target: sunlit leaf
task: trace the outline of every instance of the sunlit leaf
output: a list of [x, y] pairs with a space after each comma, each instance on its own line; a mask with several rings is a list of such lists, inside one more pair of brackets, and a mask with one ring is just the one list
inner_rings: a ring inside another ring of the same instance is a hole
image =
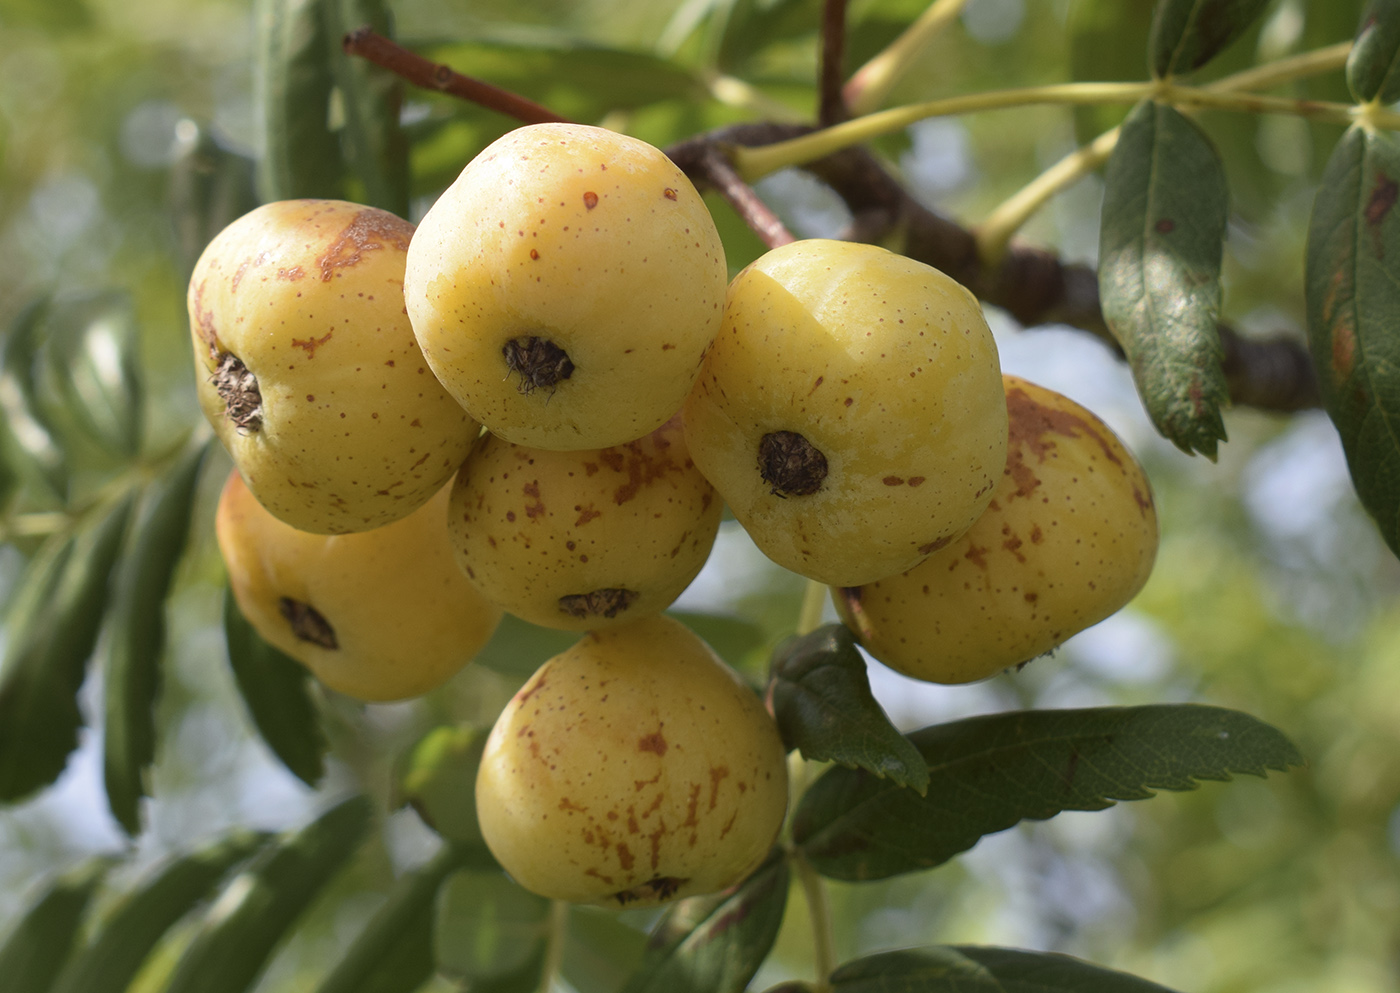
[[1228, 195], [1221, 166], [1213, 147], [1194, 123], [1169, 106], [1145, 100], [1129, 115], [1106, 171], [1098, 275], [1104, 317], [1127, 356], [1139, 394], [1157, 429], [1185, 452], [1216, 456], [1217, 442], [1226, 438], [1220, 410], [1230, 399], [1221, 363], [1222, 349], [1217, 326], [1220, 304], [1220, 274]]
[[850, 629], [833, 623], [784, 645], [775, 653], [769, 696], [785, 745], [798, 749], [807, 760], [832, 761], [866, 770], [923, 794], [928, 786], [928, 770], [920, 754], [891, 723], [870, 690], [866, 667]]
[[1154, 75], [1159, 78], [1186, 73], [1202, 66], [1232, 42], [1243, 35], [1272, 0], [1158, 0], [1149, 41], [1149, 64]]
[[111, 862], [105, 859], [93, 859], [56, 880], [26, 912], [0, 948], [0, 973], [6, 993], [48, 993], [55, 978], [68, 960], [86, 909], [97, 886], [101, 883]]
[[76, 699], [101, 627], [109, 596], [109, 579], [117, 562], [134, 499], [129, 492], [99, 520], [83, 528], [71, 541], [55, 542], [53, 551], [31, 564], [30, 586], [17, 601], [11, 620], [4, 664], [0, 669], [0, 800], [12, 801], [54, 781], [62, 771], [77, 744], [82, 718]]
[[439, 971], [450, 977], [476, 982], [517, 976], [539, 958], [549, 929], [550, 901], [527, 891], [500, 872], [461, 870], [446, 881], [439, 894], [433, 935]]
[[401, 773], [399, 788], [402, 797], [413, 806], [423, 820], [441, 836], [463, 845], [483, 845], [483, 840], [477, 818], [475, 798], [475, 781], [486, 737], [486, 731], [465, 725], [454, 727], [438, 727], [427, 733], [409, 753]]
[[272, 953], [305, 910], [359, 846], [371, 824], [371, 806], [364, 796], [354, 796], [336, 805], [308, 825], [264, 849], [250, 865], [226, 886], [187, 945], [163, 993], [241, 993], [254, 985]]
[[142, 775], [155, 757], [155, 706], [160, 689], [160, 665], [165, 642], [165, 601], [187, 541], [200, 469], [209, 446], [201, 443], [185, 454], [148, 492], [133, 532], [130, 552], [120, 568], [104, 667], [105, 716], [103, 758], [105, 784], [109, 805], [118, 822], [132, 835], [140, 832], [139, 799], [147, 794]]
[[231, 868], [248, 857], [269, 839], [267, 835], [240, 830], [196, 852], [167, 860], [154, 869], [104, 915], [100, 928], [86, 946], [75, 953], [53, 987], [52, 993], [124, 993], [158, 941], [199, 902], [205, 899]]
[[26, 478], [45, 489], [60, 502], [66, 501], [68, 482], [67, 456], [51, 425], [44, 421], [35, 377], [36, 358], [43, 341], [43, 318], [48, 306], [47, 297], [35, 301], [19, 313], [8, 330], [0, 354], [0, 411], [4, 416], [7, 447], [13, 454], [22, 473]]
[[1128, 974], [1107, 969], [1065, 955], [979, 946], [937, 946], [880, 953], [846, 963], [831, 974], [833, 993], [1169, 993], [1166, 988]]
[[1346, 73], [1347, 82], [1355, 99], [1361, 103], [1377, 100], [1384, 105], [1400, 100], [1400, 0], [1372, 0], [1363, 17], [1361, 26], [1347, 60]]
[[736, 888], [720, 894], [687, 898], [672, 906], [655, 927], [640, 969], [625, 988], [625, 993], [736, 993], [744, 989], [772, 948], [785, 910], [789, 881], [788, 865], [780, 852], [775, 852], [767, 862]]
[[925, 728], [908, 736], [927, 762], [931, 780], [925, 797], [864, 772], [833, 767], [803, 795], [793, 823], [793, 837], [819, 873], [844, 880], [878, 879], [939, 865], [975, 844], [980, 837], [1009, 828], [1023, 819], [1044, 819], [1066, 810], [1100, 810], [1122, 800], [1146, 799], [1157, 790], [1190, 790], [1202, 780], [1227, 780], [1237, 773], [1256, 775], [1301, 764], [1301, 755], [1280, 731], [1246, 714], [1209, 706], [1183, 704], [1117, 708], [1024, 711], [981, 716]]

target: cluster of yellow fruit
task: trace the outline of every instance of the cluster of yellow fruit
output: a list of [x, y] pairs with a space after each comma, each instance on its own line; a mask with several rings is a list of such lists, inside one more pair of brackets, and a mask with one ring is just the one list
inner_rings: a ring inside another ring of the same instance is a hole
[[497, 860], [523, 885], [546, 896], [578, 901], [653, 903], [727, 887], [762, 861], [781, 826], [787, 799], [784, 746], [758, 698], [694, 633], [662, 614], [705, 564], [725, 505], [775, 562], [832, 587], [837, 610], [875, 657], [916, 677], [951, 682], [978, 679], [1036, 656], [1123, 605], [1144, 582], [1156, 547], [1156, 522], [1146, 478], [1099, 420], [1061, 396], [1001, 374], [995, 345], [975, 298], [942, 272], [876, 247], [818, 239], [772, 250], [729, 282], [722, 244], [702, 198], [664, 153], [638, 140], [583, 125], [538, 125], [511, 132], [478, 155], [417, 226], [375, 209], [331, 200], [270, 203], [235, 222], [209, 245], [191, 277], [189, 303], [203, 409], [236, 462], [217, 513], [218, 536], [238, 605], [267, 640], [304, 663], [329, 687], [367, 701], [411, 697], [439, 685], [479, 652], [504, 610], [541, 625], [587, 632], [573, 649], [547, 662], [509, 703], [489, 738], [475, 787], [482, 831]]

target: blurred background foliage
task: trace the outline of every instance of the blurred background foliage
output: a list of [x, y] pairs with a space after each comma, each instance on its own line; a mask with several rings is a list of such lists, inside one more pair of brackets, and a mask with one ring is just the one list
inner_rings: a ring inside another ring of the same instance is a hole
[[[1310, 760], [1307, 769], [1025, 826], [990, 838], [943, 869], [879, 883], [833, 884], [839, 956], [922, 942], [984, 942], [1069, 952], [1195, 993], [1392, 990], [1400, 986], [1400, 569], [1354, 501], [1335, 432], [1320, 412], [1287, 417], [1234, 410], [1218, 465], [1187, 458], [1151, 433], [1124, 368], [1088, 336], [1065, 328], [1022, 329], [992, 313], [1006, 368], [1080, 399], [1119, 431], [1149, 467], [1163, 514], [1163, 546], [1153, 579], [1132, 607], [1021, 672], [965, 688], [919, 685], [871, 665], [875, 690], [901, 728], [999, 708], [1197, 700], [1245, 710], [1286, 731]], [[70, 309], [112, 299], [136, 340], [145, 404], [140, 451], [165, 452], [196, 422], [183, 286], [196, 254], [218, 228], [256, 203], [255, 168], [263, 142], [254, 90], [251, 4], [232, 0], [0, 0], [0, 327], [16, 328], [32, 304], [48, 297]], [[102, 798], [95, 677], [82, 693], [89, 729], [57, 785], [0, 813], [0, 935], [46, 881], [96, 852], [127, 855], [112, 879], [128, 883], [165, 853], [186, 850], [235, 825], [282, 830], [355, 787], [389, 797], [397, 757], [432, 725], [465, 718], [488, 724], [521, 680], [559, 641], [508, 629], [486, 659], [422, 702], [364, 707], [336, 697], [321, 700], [333, 749], [327, 778], [314, 792], [285, 770], [255, 735], [228, 673], [219, 618], [223, 576], [211, 529], [214, 499], [229, 462], [218, 452], [205, 471], [192, 539], [170, 601], [168, 659], [146, 832], [132, 843], [119, 831]], [[390, 8], [399, 40], [579, 119], [623, 129], [661, 145], [731, 121], [811, 115], [820, 3], [803, 0], [394, 0]], [[1294, 119], [1202, 115], [1226, 162], [1234, 199], [1225, 270], [1225, 317], [1248, 333], [1302, 330], [1302, 242], [1317, 175], [1338, 132]], [[1149, 0], [974, 0], [888, 102], [1070, 78], [1141, 79]], [[1041, 108], [926, 122], [879, 146], [922, 201], [969, 224], [1116, 115]], [[267, 992], [306, 989], [381, 902], [395, 874], [428, 858], [436, 841], [411, 811], [380, 812], [384, 829], [323, 896], [256, 988]], [[711, 563], [678, 608], [743, 617], [761, 634], [761, 649], [737, 640], [726, 653], [755, 673], [796, 620], [803, 582], [767, 564], [738, 529], [727, 523]], [[511, 122], [435, 95], [408, 93], [402, 118], [411, 142], [411, 210], [416, 218], [473, 154]], [[1211, 68], [1215, 73], [1352, 37], [1361, 11], [1359, 0], [1277, 0], [1261, 25]], [[1071, 260], [1094, 261], [1100, 182], [1092, 176], [1057, 198], [1023, 233]], [[800, 234], [833, 234], [845, 220], [840, 203], [800, 175], [780, 173], [759, 186]], [[853, 0], [849, 68], [862, 64], [923, 9], [920, 0]], [[1, 518], [0, 595], [8, 602], [35, 542], [12, 527], [17, 515], [59, 505], [32, 484]], [[803, 910], [795, 908], [756, 986], [807, 973], [811, 952]], [[70, 493], [96, 492], [116, 472], [146, 471], [112, 454], [113, 443], [74, 461]], [[763, 249], [719, 201], [713, 201], [735, 270]], [[132, 989], [158, 990], [187, 934], [176, 930]], [[1340, 72], [1291, 89], [1295, 94], [1346, 99]]]

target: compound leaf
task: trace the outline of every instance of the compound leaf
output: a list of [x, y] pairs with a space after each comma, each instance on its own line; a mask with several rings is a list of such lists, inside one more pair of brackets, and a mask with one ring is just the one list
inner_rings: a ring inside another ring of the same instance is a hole
[[1220, 275], [1228, 196], [1223, 170], [1212, 145], [1195, 124], [1171, 107], [1144, 100], [1129, 114], [1107, 168], [1100, 238], [1099, 285], [1104, 318], [1127, 356], [1139, 394], [1159, 432], [1189, 454], [1201, 452], [1214, 460], [1218, 442], [1226, 437], [1220, 411], [1230, 398], [1220, 362], [1223, 353], [1217, 326], [1220, 303]]
[[1326, 409], [1340, 435], [1356, 491], [1392, 550], [1400, 555], [1400, 332], [1400, 293], [1396, 289], [1400, 274], [1400, 220], [1393, 208], [1400, 197], [1400, 142], [1393, 136], [1357, 128], [1347, 131], [1330, 158], [1317, 194], [1307, 242], [1305, 277], [1310, 349]]
[[841, 965], [831, 976], [833, 993], [1169, 993], [1166, 988], [1131, 975], [1103, 968], [1063, 954], [1032, 952], [1006, 948], [971, 946], [937, 946], [879, 953]]
[[1149, 64], [1154, 77], [1161, 78], [1189, 72], [1203, 65], [1244, 33], [1266, 8], [1272, 0], [1159, 0], [1156, 7], [1149, 43]]
[[268, 840], [268, 835], [241, 830], [198, 851], [170, 860], [157, 868], [107, 914], [94, 938], [74, 955], [54, 985], [51, 993], [124, 993], [146, 959], [163, 935], [209, 893], [233, 866], [250, 856]]
[[1400, 99], [1400, 0], [1372, 0], [1363, 17], [1361, 26], [1347, 60], [1346, 69], [1347, 82], [1352, 94], [1360, 104], [1376, 100], [1385, 105]]
[[310, 675], [304, 667], [265, 641], [243, 616], [230, 590], [226, 589], [223, 615], [230, 665], [241, 694], [256, 727], [266, 743], [288, 769], [309, 785], [314, 785], [324, 773], [324, 759], [327, 743], [320, 724], [318, 711], [310, 690]]
[[92, 896], [110, 866], [110, 859], [90, 860], [56, 880], [22, 917], [17, 926], [0, 948], [0, 974], [4, 979], [5, 993], [48, 993], [54, 980], [71, 954], [82, 919]]
[[924, 798], [863, 771], [833, 767], [802, 796], [793, 825], [793, 839], [820, 873], [842, 880], [878, 879], [939, 865], [975, 844], [982, 836], [1009, 828], [1023, 819], [1045, 819], [1065, 810], [1100, 810], [1119, 800], [1146, 799], [1159, 789], [1190, 790], [1201, 780], [1228, 780], [1234, 772], [1256, 775], [1302, 763], [1301, 755], [1282, 733], [1246, 714], [1209, 706], [1187, 704], [1014, 712], [981, 716], [925, 728], [908, 736], [928, 764], [931, 782]]
[[56, 780], [77, 743], [82, 716], [75, 698], [85, 678], [87, 661], [92, 654], [108, 602], [110, 577], [119, 556], [135, 495], [128, 493], [98, 521], [71, 538], [56, 541], [31, 564], [31, 574], [12, 614], [4, 666], [0, 670], [0, 801], [13, 801]]
[[893, 726], [871, 692], [865, 663], [857, 648], [853, 633], [843, 625], [833, 623], [787, 643], [776, 650], [768, 693], [784, 743], [812, 761], [832, 761], [866, 770], [923, 794], [928, 786], [928, 769], [915, 747]]
[[164, 993], [242, 993], [254, 984], [276, 946], [326, 884], [357, 849], [371, 825], [371, 805], [364, 796], [353, 796], [331, 808], [306, 826], [262, 850], [252, 864], [230, 882], [205, 917], [175, 967]]
[[777, 851], [739, 886], [725, 893], [688, 898], [673, 905], [655, 926], [640, 969], [625, 988], [625, 993], [737, 993], [745, 988], [773, 946], [784, 913], [789, 885], [789, 871], [782, 853]]
[[133, 533], [132, 548], [121, 567], [105, 661], [104, 780], [110, 809], [129, 835], [140, 833], [139, 799], [147, 793], [141, 777], [155, 757], [155, 704], [159, 691], [161, 658], [165, 642], [165, 603], [176, 568], [186, 546], [200, 469], [210, 444], [204, 442], [187, 452], [149, 491]]

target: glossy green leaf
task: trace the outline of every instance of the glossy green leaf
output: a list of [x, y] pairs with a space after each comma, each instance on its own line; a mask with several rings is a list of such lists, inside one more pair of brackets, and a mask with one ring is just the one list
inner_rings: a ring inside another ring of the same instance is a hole
[[16, 460], [25, 478], [41, 487], [60, 502], [66, 502], [68, 479], [67, 456], [51, 425], [44, 420], [36, 380], [36, 359], [43, 341], [44, 318], [48, 305], [48, 298], [41, 298], [22, 310], [8, 329], [0, 355], [0, 411], [5, 418], [6, 447]]
[[358, 847], [371, 826], [371, 805], [364, 796], [354, 796], [336, 805], [308, 825], [264, 849], [252, 863], [226, 886], [183, 952], [164, 993], [242, 993], [253, 986], [273, 952], [305, 910]]
[[549, 931], [550, 901], [526, 890], [500, 872], [462, 870], [446, 881], [439, 894], [433, 935], [439, 971], [452, 978], [476, 981], [515, 977], [539, 957]]
[[47, 993], [70, 955], [86, 910], [93, 894], [110, 865], [109, 860], [94, 858], [56, 880], [20, 919], [16, 927], [0, 946], [0, 973], [6, 993]]
[[32, 588], [23, 594], [11, 622], [4, 665], [0, 669], [0, 801], [14, 801], [56, 780], [76, 745], [82, 718], [76, 699], [103, 620], [109, 597], [109, 580], [118, 559], [134, 498], [128, 493], [99, 520], [85, 527], [66, 547], [30, 566], [37, 571]]
[[1384, 105], [1400, 100], [1400, 0], [1372, 0], [1365, 13], [1346, 65], [1346, 78], [1353, 96], [1361, 104], [1375, 99]]
[[1139, 394], [1156, 428], [1183, 451], [1215, 457], [1218, 443], [1226, 437], [1220, 410], [1230, 399], [1221, 363], [1222, 349], [1217, 326], [1220, 304], [1220, 271], [1228, 211], [1228, 195], [1221, 164], [1209, 141], [1194, 123], [1169, 106], [1143, 101], [1129, 114], [1107, 168], [1101, 228], [1098, 278], [1104, 317], [1128, 358]]
[[475, 782], [487, 732], [467, 725], [454, 727], [438, 727], [427, 733], [409, 753], [400, 776], [400, 794], [440, 836], [460, 844], [478, 846], [484, 844], [477, 818], [475, 798]]
[[861, 768], [923, 794], [928, 786], [928, 770], [921, 755], [892, 724], [871, 692], [865, 664], [851, 631], [842, 624], [831, 624], [787, 643], [775, 651], [769, 697], [784, 743], [811, 761], [832, 761], [854, 768]]
[[737, 993], [745, 988], [771, 950], [783, 918], [789, 886], [789, 870], [781, 852], [774, 851], [767, 862], [734, 889], [720, 894], [688, 898], [673, 905], [654, 928], [641, 968], [625, 988], [625, 993]]
[[1400, 199], [1400, 142], [1394, 136], [1355, 128], [1347, 132], [1331, 157], [1317, 195], [1308, 236], [1305, 279], [1310, 348], [1326, 408], [1341, 437], [1355, 489], [1392, 550], [1400, 555], [1400, 332], [1400, 217], [1393, 208]]
[[1160, 78], [1187, 73], [1203, 65], [1247, 31], [1272, 0], [1159, 0], [1155, 11], [1149, 43], [1149, 66], [1154, 76]]
[[141, 448], [144, 420], [144, 389], [140, 364], [140, 342], [133, 300], [126, 290], [111, 290], [55, 297], [44, 311], [43, 345], [38, 355], [37, 385], [48, 423], [58, 426], [73, 442], [82, 442], [104, 454], [128, 460], [135, 457]]
[[641, 964], [647, 943], [647, 934], [628, 924], [615, 912], [584, 906], [572, 906], [569, 912], [568, 928], [562, 962], [562, 974], [577, 993], [619, 993]]
[[408, 142], [399, 121], [404, 87], [399, 77], [363, 59], [346, 56], [340, 41], [348, 31], [367, 25], [387, 36], [392, 36], [389, 12], [384, 0], [319, 0], [329, 50], [327, 55], [340, 100], [339, 105], [344, 118], [341, 134], [343, 154], [356, 185], [350, 198], [407, 217], [409, 209]]
[[310, 688], [311, 677], [305, 667], [266, 642], [243, 617], [231, 592], [226, 589], [223, 616], [230, 664], [244, 702], [254, 723], [263, 739], [287, 768], [309, 785], [314, 785], [324, 773], [324, 760], [327, 744]]
[[165, 601], [188, 539], [199, 474], [210, 443], [202, 443], [188, 451], [148, 492], [133, 532], [131, 547], [119, 573], [104, 666], [104, 781], [110, 809], [129, 835], [140, 833], [139, 799], [147, 794], [142, 774], [155, 758], [156, 733], [154, 711], [160, 688], [160, 666], [165, 643]]
[[309, 197], [344, 198], [344, 164], [339, 136], [330, 125], [331, 94], [335, 83], [331, 62], [332, 39], [324, 17], [322, 0], [256, 0], [254, 7], [255, 39], [254, 85], [263, 131], [263, 156], [258, 164], [257, 186], [264, 201]]
[[879, 953], [841, 965], [831, 976], [833, 993], [1169, 993], [1166, 988], [1129, 974], [1103, 968], [1066, 955], [981, 946], [936, 946]]
[[448, 844], [423, 866], [400, 877], [385, 901], [317, 988], [317, 993], [412, 993], [432, 975], [436, 967], [433, 940], [433, 930], [437, 895], [445, 879], [461, 865], [465, 850]]
[[152, 871], [106, 913], [95, 936], [73, 956], [52, 988], [52, 993], [123, 993], [161, 938], [211, 892], [228, 871], [251, 855], [269, 839], [267, 835], [246, 831], [239, 831], [196, 852], [167, 860]]
[[824, 774], [801, 798], [793, 824], [793, 838], [821, 874], [844, 880], [878, 879], [939, 865], [975, 844], [982, 836], [1006, 829], [1024, 819], [1046, 819], [1064, 810], [1100, 810], [1120, 800], [1146, 799], [1157, 790], [1193, 790], [1200, 780], [1227, 780], [1237, 773], [1257, 775], [1303, 763], [1298, 751], [1280, 731], [1246, 714], [1209, 706], [1187, 704], [1014, 712], [981, 716], [925, 728], [908, 736], [927, 762], [932, 777], [925, 798], [864, 772], [835, 767]]

